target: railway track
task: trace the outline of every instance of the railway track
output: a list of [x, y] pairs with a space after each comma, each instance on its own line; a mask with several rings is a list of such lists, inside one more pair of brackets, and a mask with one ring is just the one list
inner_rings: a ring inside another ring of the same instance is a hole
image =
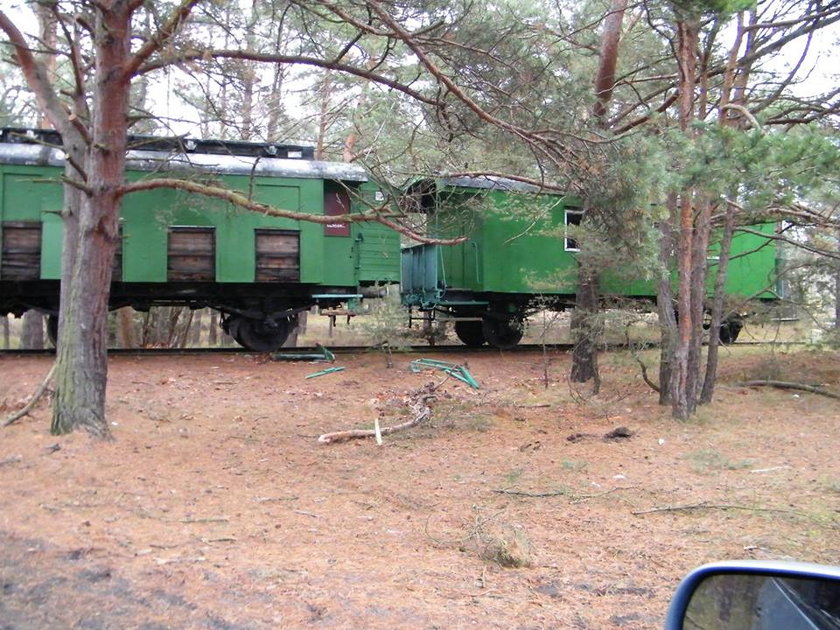
[[[232, 355], [253, 355], [262, 354], [239, 347], [215, 347], [211, 348], [117, 348], [109, 349], [109, 355], [116, 356], [137, 355], [147, 356]], [[527, 352], [543, 349], [539, 344], [521, 344], [509, 350], [501, 350], [488, 346], [476, 348], [459, 344], [430, 346], [426, 345], [399, 346], [390, 348], [391, 353], [422, 353], [427, 354], [468, 353], [472, 354], [508, 352]], [[337, 355], [356, 354], [366, 352], [381, 352], [382, 348], [375, 346], [328, 346], [329, 351]], [[0, 356], [32, 356], [51, 355], [56, 352], [53, 348], [36, 350], [30, 349], [0, 349]], [[277, 353], [295, 355], [317, 354], [321, 349], [311, 346], [284, 348]], [[566, 351], [572, 348], [571, 344], [553, 344], [546, 347], [552, 350]]]
[[[450, 345], [418, 345], [391, 347], [392, 353], [434, 354], [463, 354], [522, 353], [540, 351], [544, 348], [541, 344], [520, 344], [511, 349], [501, 350], [490, 346], [470, 347], [460, 344]], [[111, 356], [157, 356], [246, 355], [261, 354], [239, 347], [215, 347], [213, 348], [138, 348], [134, 349], [118, 348], [108, 349]], [[329, 351], [337, 355], [354, 354], [381, 351], [380, 347], [362, 346], [328, 346]], [[55, 354], [54, 348], [40, 350], [0, 349], [0, 356], [43, 356]], [[319, 353], [319, 348], [311, 346], [281, 349], [280, 353], [305, 355]], [[550, 344], [546, 346], [547, 350], [564, 352], [572, 349], [572, 344]], [[736, 346], [760, 346], [780, 342], [738, 341]], [[607, 350], [618, 350], [628, 347], [623, 342], [608, 345]], [[783, 342], [787, 345], [804, 345], [806, 342]], [[656, 343], [650, 342], [648, 347], [655, 347]]]

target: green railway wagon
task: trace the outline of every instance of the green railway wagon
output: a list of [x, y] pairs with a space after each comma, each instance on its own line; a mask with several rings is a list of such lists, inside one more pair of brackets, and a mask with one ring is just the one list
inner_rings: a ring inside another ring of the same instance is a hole
[[[404, 205], [428, 216], [429, 227], [439, 236], [467, 235], [467, 241], [454, 246], [418, 245], [402, 249], [402, 303], [413, 309], [419, 309], [426, 319], [440, 315], [455, 320], [455, 332], [466, 345], [479, 346], [487, 342], [498, 347], [511, 347], [522, 338], [524, 318], [535, 305], [561, 310], [574, 305], [578, 278], [577, 245], [568, 226], [581, 223], [582, 205], [576, 197], [541, 193], [538, 187], [506, 179], [461, 177], [418, 181], [407, 190]], [[775, 297], [776, 250], [771, 239], [742, 231], [734, 237], [726, 287], [727, 295], [767, 299]], [[601, 282], [603, 296], [652, 301], [656, 296], [655, 284], [612, 269], [605, 273]], [[733, 342], [741, 330], [741, 319], [733, 314], [721, 328], [721, 340]], [[773, 224], [754, 226], [755, 231], [773, 234]], [[710, 263], [714, 269], [716, 246], [710, 247]]]
[[[114, 262], [110, 308], [130, 306], [141, 311], [160, 304], [219, 309], [223, 328], [246, 348], [265, 352], [281, 347], [299, 314], [314, 305], [331, 306], [377, 293], [380, 285], [399, 281], [399, 237], [393, 230], [374, 222], [337, 222], [324, 224], [274, 217], [237, 208], [217, 199], [173, 189], [160, 189], [129, 194], [123, 200], [120, 223], [120, 242]], [[310, 147], [254, 143], [145, 138], [132, 138], [126, 178], [130, 180], [165, 176], [223, 185], [257, 201], [282, 209], [324, 216], [358, 212], [383, 202], [382, 190], [357, 165], [314, 161]], [[62, 236], [62, 152], [46, 143], [58, 144], [55, 133], [5, 130], [0, 137], [0, 314], [19, 315], [32, 308], [48, 314], [54, 329], [58, 310]]]

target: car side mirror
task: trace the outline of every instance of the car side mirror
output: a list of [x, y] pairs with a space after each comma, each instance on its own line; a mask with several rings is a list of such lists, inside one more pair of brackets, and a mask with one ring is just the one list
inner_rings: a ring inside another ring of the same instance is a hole
[[805, 563], [782, 562], [742, 561], [716, 563], [703, 566], [691, 572], [681, 583], [673, 596], [666, 620], [665, 630], [840, 630], [840, 568]]

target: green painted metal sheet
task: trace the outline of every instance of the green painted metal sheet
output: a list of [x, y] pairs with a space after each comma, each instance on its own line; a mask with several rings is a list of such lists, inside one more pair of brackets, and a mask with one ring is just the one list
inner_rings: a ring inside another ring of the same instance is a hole
[[[158, 189], [128, 195], [123, 199], [122, 218], [123, 282], [167, 282], [167, 241], [170, 226], [201, 226], [214, 228], [216, 251], [216, 280], [225, 283], [249, 283], [255, 280], [255, 229], [272, 228], [298, 231], [300, 244], [300, 283], [354, 287], [359, 283], [394, 282], [399, 278], [399, 235], [377, 223], [352, 224], [350, 237], [324, 236], [324, 225], [269, 216], [242, 210], [220, 200], [168, 189]], [[51, 279], [60, 277], [61, 223], [59, 215], [63, 201], [60, 167], [0, 164], [0, 220], [5, 221], [43, 221], [42, 276]], [[311, 177], [251, 177], [244, 175], [219, 175], [222, 184], [278, 208], [320, 215], [324, 213], [324, 180]], [[377, 185], [356, 182], [362, 194], [352, 211], [362, 211], [377, 203]], [[126, 175], [131, 181], [150, 176], [146, 173], [130, 172]]]
[[[61, 278], [61, 247], [42, 247], [41, 252], [41, 277], [44, 279], [52, 279], [57, 280]], [[58, 213], [51, 211], [42, 213], [42, 243], [57, 243], [61, 244], [63, 241], [63, 221]]]
[[470, 191], [459, 194], [448, 194], [441, 200], [437, 228], [442, 236], [468, 235], [468, 242], [442, 249], [440, 279], [449, 288], [504, 293], [573, 293], [576, 282], [576, 261], [573, 253], [564, 250], [562, 237], [566, 204], [577, 207], [574, 200], [555, 196], [499, 191]]
[[[772, 240], [750, 232], [735, 232], [732, 244], [732, 254], [729, 263], [725, 288], [727, 294], [749, 297], [775, 298], [776, 283], [777, 251]], [[767, 223], [751, 227], [750, 230], [769, 235], [774, 234], [775, 224]], [[711, 267], [711, 275], [716, 272], [717, 265]]]
[[[63, 201], [63, 192], [58, 179], [61, 174], [60, 168], [48, 167], [44, 168], [19, 165], [11, 165], [0, 169], [0, 222], [11, 221], [43, 222], [41, 240], [51, 246], [41, 247], [41, 277], [45, 279], [60, 279], [60, 264], [62, 235], [60, 214]], [[0, 239], [2, 239], [2, 227], [0, 227]]]
[[[490, 190], [445, 187], [438, 190], [434, 225], [440, 237], [467, 235], [469, 240], [462, 244], [440, 248], [436, 266], [436, 288], [424, 275], [428, 275], [429, 253], [416, 250], [414, 260], [407, 261], [409, 271], [416, 276], [408, 282], [411, 303], [429, 303], [442, 297], [440, 287], [498, 294], [539, 295], [573, 295], [577, 289], [577, 253], [564, 249], [565, 209], [581, 207], [578, 199], [546, 194], [538, 195], [520, 191]], [[771, 240], [758, 235], [739, 232], [734, 239], [726, 287], [727, 294], [748, 297], [772, 297], [776, 252]], [[639, 278], [620, 268], [605, 271], [600, 287], [605, 295], [636, 297], [656, 297], [656, 278]], [[708, 282], [710, 293], [713, 286], [716, 267], [713, 263], [715, 244], [710, 249], [711, 267]], [[774, 224], [765, 224], [750, 229], [772, 235]], [[672, 277], [675, 287], [678, 280], [673, 272]]]

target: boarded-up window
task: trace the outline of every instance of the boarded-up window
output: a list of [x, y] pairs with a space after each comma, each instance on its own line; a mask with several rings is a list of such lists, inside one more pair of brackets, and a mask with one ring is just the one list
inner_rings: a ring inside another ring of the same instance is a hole
[[187, 281], [192, 282], [215, 281], [215, 233], [212, 227], [174, 226], [169, 228], [167, 276], [169, 281]]
[[2, 259], [0, 259], [0, 277], [4, 280], [40, 280], [41, 242], [42, 226], [40, 222], [2, 222]]
[[300, 261], [299, 232], [279, 229], [262, 228], [255, 230], [256, 270], [255, 276], [257, 282], [298, 282], [300, 278]]
[[[325, 191], [324, 203], [325, 215], [330, 216], [337, 216], [349, 214], [351, 206], [349, 193], [344, 187]], [[324, 234], [328, 236], [350, 236], [350, 223], [337, 221], [325, 224], [324, 229]]]

